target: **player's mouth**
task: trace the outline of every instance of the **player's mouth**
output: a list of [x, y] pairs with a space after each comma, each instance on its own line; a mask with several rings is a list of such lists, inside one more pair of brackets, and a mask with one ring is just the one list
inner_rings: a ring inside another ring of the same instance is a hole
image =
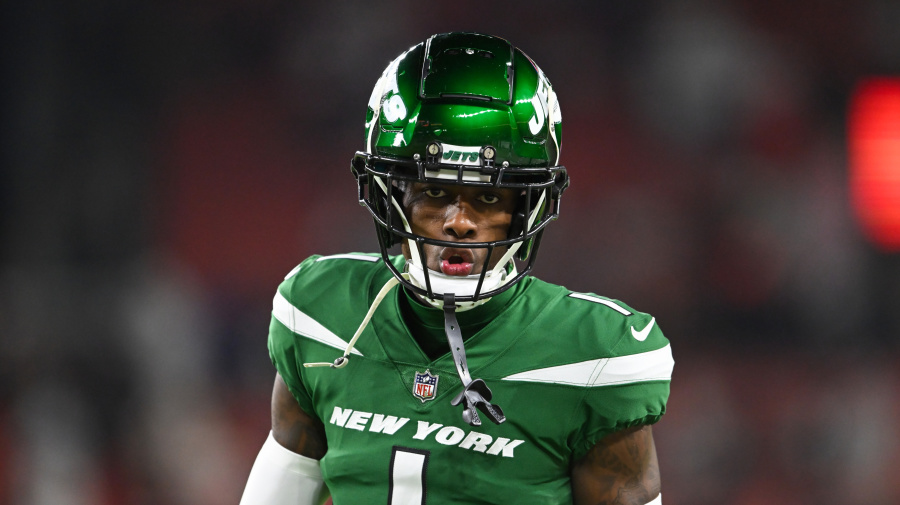
[[453, 276], [463, 276], [472, 275], [474, 268], [474, 257], [472, 252], [467, 249], [444, 249], [440, 256], [440, 269], [443, 274]]

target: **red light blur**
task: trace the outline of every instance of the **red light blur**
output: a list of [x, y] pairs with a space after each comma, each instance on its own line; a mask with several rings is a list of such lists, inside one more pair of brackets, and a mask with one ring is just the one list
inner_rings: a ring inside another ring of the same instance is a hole
[[879, 77], [866, 79], [858, 83], [851, 99], [848, 121], [848, 153], [850, 173], [850, 193], [853, 209], [865, 235], [879, 249], [888, 252], [900, 251], [900, 78]]

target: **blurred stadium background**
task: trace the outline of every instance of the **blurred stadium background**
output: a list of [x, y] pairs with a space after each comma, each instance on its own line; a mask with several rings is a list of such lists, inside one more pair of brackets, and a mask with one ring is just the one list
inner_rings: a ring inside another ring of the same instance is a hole
[[[896, 242], [861, 218], [874, 199], [855, 193], [847, 126], [854, 90], [867, 77], [900, 75], [900, 3], [893, 0], [512, 2], [304, 2], [229, 0], [139, 2], [34, 0], [1, 7], [4, 64], [0, 182], [0, 505], [237, 504], [250, 466], [268, 430], [268, 397], [274, 375], [265, 346], [271, 296], [283, 275], [309, 254], [374, 250], [375, 236], [370, 220], [357, 203], [348, 160], [362, 146], [365, 107], [375, 80], [391, 58], [434, 32], [477, 30], [506, 37], [541, 64], [561, 98], [564, 128], [562, 157], [573, 179], [558, 222], [549, 228], [536, 274], [570, 288], [615, 297], [656, 316], [676, 351], [670, 410], [655, 430], [667, 505], [900, 504], [900, 261]], [[877, 188], [900, 184], [896, 157]], [[900, 200], [879, 199], [889, 229]]]

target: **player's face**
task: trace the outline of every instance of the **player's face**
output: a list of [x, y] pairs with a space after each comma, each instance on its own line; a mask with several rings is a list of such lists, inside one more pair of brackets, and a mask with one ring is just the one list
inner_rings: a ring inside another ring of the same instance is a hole
[[[459, 247], [442, 247], [425, 245], [425, 261], [429, 269], [453, 276], [462, 276], [481, 273], [487, 253], [485, 248], [465, 248], [465, 242], [487, 242], [506, 239], [518, 198], [518, 190], [495, 188], [479, 188], [451, 185], [420, 183], [410, 183], [404, 193], [403, 204], [413, 233], [430, 238], [461, 243]], [[489, 264], [490, 269], [501, 258], [506, 248], [496, 248]], [[408, 242], [403, 241], [403, 254], [409, 259]]]

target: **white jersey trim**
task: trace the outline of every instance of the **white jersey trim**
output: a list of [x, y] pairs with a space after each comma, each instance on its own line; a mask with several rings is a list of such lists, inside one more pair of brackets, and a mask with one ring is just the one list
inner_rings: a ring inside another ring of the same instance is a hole
[[290, 278], [300, 271], [301, 267], [302, 267], [302, 263], [292, 269], [284, 278], [286, 280]]
[[316, 262], [333, 259], [350, 259], [374, 262], [380, 261], [381, 257], [377, 256], [373, 256], [356, 254], [337, 254], [339, 255], [324, 256], [317, 259], [316, 258]]
[[671, 347], [668, 343], [665, 347], [652, 351], [626, 356], [598, 359], [522, 372], [505, 377], [501, 380], [563, 384], [584, 387], [597, 387], [651, 381], [670, 381], [674, 364]]
[[[380, 257], [374, 257], [366, 255], [354, 254], [341, 254], [337, 255], [325, 256], [316, 259], [316, 262], [332, 259], [350, 259], [367, 261], [371, 262], [375, 262], [381, 259]], [[290, 278], [299, 272], [303, 264], [301, 263], [292, 269], [284, 278], [286, 280]]]
[[[273, 299], [273, 309], [272, 313], [275, 318], [290, 330], [295, 333], [343, 351], [348, 347], [348, 342], [340, 338], [311, 317], [293, 306], [279, 291]], [[357, 349], [353, 349], [352, 354], [363, 355]]]
[[630, 316], [632, 313], [626, 309], [615, 303], [609, 300], [581, 293], [571, 293], [567, 296], [588, 301], [589, 301], [607, 306], [626, 316]]

